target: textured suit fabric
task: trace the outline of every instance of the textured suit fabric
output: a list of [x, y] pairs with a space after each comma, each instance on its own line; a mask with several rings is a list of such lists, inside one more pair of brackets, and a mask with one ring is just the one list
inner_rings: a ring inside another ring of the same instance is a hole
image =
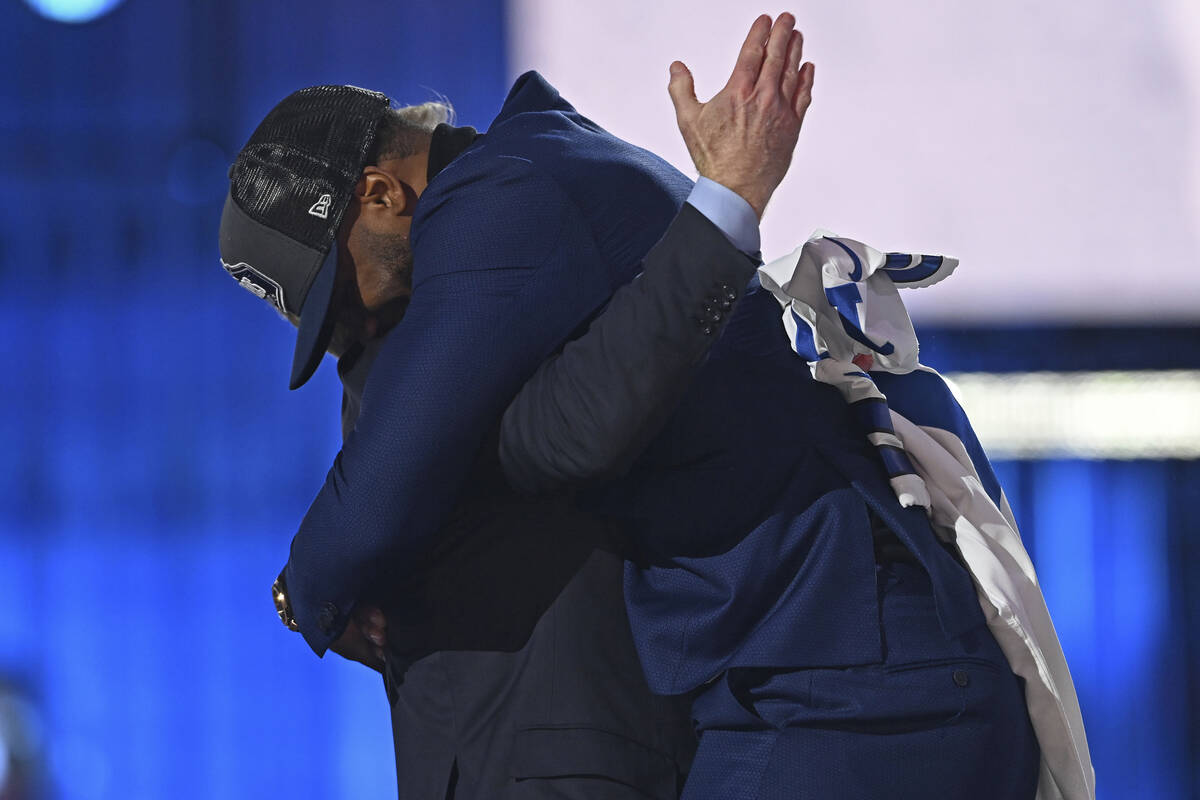
[[[388, 619], [387, 687], [391, 703], [400, 798], [494, 799], [563, 797], [676, 798], [695, 746], [685, 699], [651, 695], [636, 657], [621, 593], [621, 540], [612, 526], [579, 511], [565, 490], [532, 498], [513, 491], [502, 476], [497, 455], [499, 416], [526, 373], [573, 332], [641, 267], [642, 258], [676, 213], [690, 186], [686, 179], [649, 154], [616, 140], [570, 109], [537, 75], [519, 79], [494, 126], [437, 173], [419, 202], [414, 228], [414, 300], [399, 328], [338, 364], [343, 383], [344, 451], [312, 513], [321, 525], [301, 531], [288, 574], [313, 573], [313, 585], [334, 586], [321, 570], [338, 575], [372, 551], [374, 536], [400, 537], [374, 582], [354, 595], [381, 605]], [[368, 491], [441, 511], [415, 509], [391, 517], [393, 500], [359, 515], [352, 506]], [[319, 534], [334, 524], [346, 525], [338, 538], [318, 544]], [[384, 457], [376, 451], [390, 448], [402, 455]]]
[[[676, 798], [697, 742], [690, 726], [688, 698], [651, 695], [634, 651], [621, 591], [622, 562], [611, 529], [576, 511], [566, 493], [526, 497], [512, 492], [501, 478], [492, 446], [483, 449], [470, 479], [475, 490], [453, 511], [441, 534], [448, 543], [422, 574], [396, 586], [379, 586], [373, 599], [383, 607], [388, 621], [389, 646], [385, 678], [391, 708], [399, 798], [428, 798]], [[352, 427], [363, 381], [378, 350], [378, 343], [352, 359], [343, 359], [344, 426]]]
[[741, 301], [676, 411], [627, 476], [590, 493], [590, 506], [624, 523], [633, 540], [635, 556], [626, 576], [626, 596], [638, 646], [652, 689], [664, 693], [688, 692], [728, 667], [812, 667], [879, 663], [881, 652], [870, 515], [876, 515], [932, 577], [937, 614], [945, 635], [956, 636], [978, 625], [978, 618], [961, 599], [975, 597], [968, 575], [936, 539], [921, 509], [898, 507], [877, 457], [835, 389], [813, 382], [805, 364], [790, 351], [770, 295], [753, 288]]
[[885, 655], [880, 664], [846, 669], [736, 669], [726, 672], [697, 700], [693, 712], [703, 733], [695, 765], [683, 800], [810, 798], [817, 800], [872, 800], [886, 797], [901, 800], [952, 797], [1015, 800], [1035, 796], [1039, 760], [1036, 739], [1023, 705], [1022, 687], [986, 626], [948, 640], [937, 625], [929, 579], [915, 564], [886, 563], [876, 567]]
[[[901, 509], [877, 455], [837, 389], [816, 382], [788, 345], [776, 301], [753, 282], [709, 354], [671, 377], [693, 381], [673, 412], [626, 474], [588, 492], [589, 506], [623, 523], [632, 540], [624, 587], [636, 644], [651, 687], [660, 693], [699, 692], [694, 711], [702, 742], [686, 792], [695, 798], [820, 797], [921, 796], [921, 786], [942, 793], [993, 786], [991, 797], [1031, 797], [1038, 762], [1020, 687], [986, 629], [968, 574], [936, 539], [921, 508]], [[534, 375], [508, 411], [500, 449], [515, 478], [551, 485], [604, 470], [626, 438], [648, 435], [635, 421], [663, 413], [655, 402], [674, 403], [682, 392], [653, 369], [661, 360], [672, 371], [674, 358], [655, 359], [660, 340], [646, 329], [670, 330], [703, 353], [705, 339], [684, 326], [647, 317], [686, 318], [689, 288], [664, 282], [647, 298], [621, 294], [585, 336]], [[600, 432], [590, 473], [574, 475], [564, 466], [588, 461], [572, 449], [590, 447], [586, 437], [559, 429], [597, 408], [623, 423]], [[899, 540], [911, 564], [885, 564], [909, 578], [889, 599], [880, 581], [872, 524]], [[840, 794], [838, 770], [850, 769], [875, 741], [871, 779]], [[953, 681], [961, 668], [976, 682], [974, 706], [962, 717], [939, 713], [970, 695]], [[539, 445], [527, 445], [520, 420], [539, 421], [525, 406], [553, 409], [540, 417]], [[955, 764], [942, 770], [937, 743], [952, 739]], [[997, 741], [1009, 742], [1013, 761], [989, 759]], [[925, 777], [910, 790], [889, 786], [915, 771]], [[685, 255], [703, 252], [709, 240], [677, 243]], [[763, 688], [763, 705], [729, 686]], [[606, 316], [634, 321], [603, 334]], [[703, 261], [690, 282], [704, 286]], [[822, 675], [823, 697], [807, 690]], [[642, 369], [625, 367], [637, 350]], [[934, 719], [930, 735], [917, 721]]]
[[[613, 303], [590, 326], [586, 335], [573, 341], [539, 368], [537, 379], [528, 384], [504, 414], [499, 456], [510, 482], [524, 491], [537, 491], [570, 482], [596, 481], [621, 475], [656, 434], [684, 394], [759, 262], [737, 250], [708, 219], [687, 203], [647, 257], [645, 272], [615, 294]], [[577, 366], [596, 367], [598, 374], [603, 363], [604, 390], [599, 392]], [[656, 346], [650, 349], [629, 333], [635, 329]]]
[[387, 335], [365, 386], [360, 415], [293, 541], [286, 576], [295, 617], [304, 638], [319, 655], [341, 631], [357, 599], [385, 570], [393, 582], [418, 570], [438, 540], [437, 532], [459, 496], [482, 441], [526, 378], [639, 270], [642, 258], [674, 218], [691, 183], [659, 158], [611, 136], [579, 114], [534, 72], [518, 79], [491, 128], [437, 175], [420, 197], [412, 223], [413, 295], [404, 319]]

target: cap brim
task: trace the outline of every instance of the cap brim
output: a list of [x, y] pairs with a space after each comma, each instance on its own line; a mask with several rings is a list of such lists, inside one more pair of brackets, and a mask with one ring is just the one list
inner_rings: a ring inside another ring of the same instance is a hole
[[300, 313], [300, 322], [289, 387], [292, 391], [305, 384], [318, 367], [332, 338], [334, 323], [331, 309], [337, 270], [337, 247], [335, 241], [322, 264], [306, 297]]

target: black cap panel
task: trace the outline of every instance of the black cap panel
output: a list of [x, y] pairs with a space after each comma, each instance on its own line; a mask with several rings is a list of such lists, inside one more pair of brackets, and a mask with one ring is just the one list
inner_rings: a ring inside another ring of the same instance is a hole
[[239, 208], [231, 193], [227, 198], [221, 218], [219, 241], [222, 265], [243, 287], [274, 305], [280, 313], [299, 316], [316, 272], [324, 261], [323, 254], [253, 220]]
[[251, 218], [321, 252], [331, 243], [374, 141], [377, 123], [390, 105], [387, 96], [350, 86], [318, 86], [295, 92], [271, 110], [255, 130], [230, 170], [231, 191], [240, 208]]

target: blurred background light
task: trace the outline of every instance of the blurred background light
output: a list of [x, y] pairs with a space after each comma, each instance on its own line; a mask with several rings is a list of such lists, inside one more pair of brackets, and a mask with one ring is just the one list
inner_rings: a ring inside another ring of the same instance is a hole
[[189, 206], [200, 206], [215, 200], [224, 200], [228, 185], [227, 170], [232, 158], [220, 145], [206, 138], [189, 138], [179, 144], [169, 158], [167, 170], [167, 185], [170, 196], [177, 201]]
[[10, 749], [7, 743], [7, 736], [4, 730], [0, 727], [0, 797], [3, 797], [7, 790], [10, 770]]
[[42, 781], [45, 757], [44, 750], [45, 744], [40, 711], [31, 700], [17, 687], [0, 680], [0, 800], [44, 800], [46, 787]]
[[[795, 5], [807, 58], [816, 64], [814, 95], [788, 176], [773, 197], [762, 222], [762, 251], [767, 261], [790, 252], [819, 227], [889, 250], [957, 256], [963, 266], [935, 291], [911, 292], [904, 298], [916, 320], [979, 325], [1010, 321], [1118, 324], [1196, 320], [1200, 302], [1200, 85], [1200, 4], [1193, 0], [1146, 0], [1135, 7], [1122, 0], [1083, 2], [948, 3], [943, 0], [843, 0]], [[596, 123], [663, 156], [689, 176], [695, 170], [678, 133], [666, 89], [670, 61], [680, 59], [692, 69], [701, 101], [714, 95], [730, 76], [738, 41], [761, 6], [726, 0], [618, 0], [564, 3], [559, 0], [510, 0], [513, 72], [535, 67]]]
[[92, 21], [108, 13], [123, 2], [123, 0], [25, 0], [27, 4], [39, 14], [48, 19], [59, 22], [77, 24]]
[[986, 451], [992, 459], [1200, 459], [1200, 370], [1174, 370], [1166, 371], [1045, 372], [992, 374], [984, 373], [946, 374]]

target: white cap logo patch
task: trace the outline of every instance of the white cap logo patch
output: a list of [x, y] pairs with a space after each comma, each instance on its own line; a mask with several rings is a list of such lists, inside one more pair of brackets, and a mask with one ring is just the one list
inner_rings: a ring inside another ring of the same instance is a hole
[[309, 209], [309, 214], [327, 220], [329, 208], [333, 199], [330, 194], [322, 194], [318, 200]]
[[246, 263], [242, 262], [231, 265], [222, 261], [222, 265], [241, 286], [260, 298], [266, 300], [273, 305], [280, 314], [286, 315], [287, 311], [281, 286]]

